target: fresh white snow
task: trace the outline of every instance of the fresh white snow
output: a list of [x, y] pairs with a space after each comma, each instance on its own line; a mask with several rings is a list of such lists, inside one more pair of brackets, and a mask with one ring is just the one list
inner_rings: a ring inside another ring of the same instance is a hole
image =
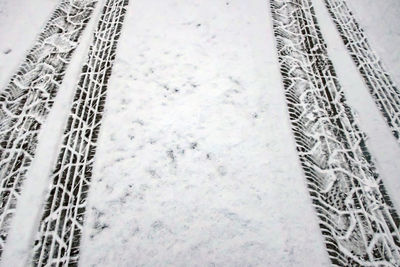
[[249, 265], [287, 266], [292, 265], [328, 265], [327, 257], [297, 159], [287, 117], [268, 7], [264, 1], [243, 2], [239, 1], [133, 1], [129, 7], [109, 88], [105, 115], [97, 153], [82, 246], [81, 261], [82, 266], [117, 264], [121, 266], [142, 265]]
[[[231, 0], [220, 1], [202, 0], [131, 0], [117, 51], [117, 57], [109, 84], [107, 102], [99, 140], [81, 247], [81, 266], [131, 266], [135, 265], [212, 266], [326, 266], [330, 264], [298, 160], [288, 118], [276, 53], [268, 1], [256, 0], [247, 1]], [[96, 22], [97, 14], [85, 31], [85, 35], [73, 58], [48, 119], [41, 132], [37, 153], [29, 171], [5, 251], [0, 262], [1, 266], [26, 266], [41, 211], [41, 203], [48, 185], [77, 80]], [[321, 1], [314, 0], [318, 19], [332, 59], [350, 104], [359, 115], [360, 125], [369, 137], [368, 144], [394, 203], [400, 212], [400, 179], [400, 148], [390, 133], [347, 53]], [[58, 1], [54, 0], [1, 0], [0, 8], [0, 90], [6, 86]], [[400, 54], [399, 3], [395, 0], [348, 0], [349, 4], [355, 12], [377, 52], [399, 85], [400, 79]], [[99, 14], [102, 0], [94, 13]]]

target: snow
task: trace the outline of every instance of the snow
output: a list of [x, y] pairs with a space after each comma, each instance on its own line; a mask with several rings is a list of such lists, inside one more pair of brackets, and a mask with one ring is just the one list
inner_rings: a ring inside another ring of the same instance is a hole
[[[84, 31], [80, 41], [81, 45], [78, 45], [76, 50], [67, 70], [62, 84], [61, 84], [53, 106], [49, 113], [48, 117], [39, 134], [40, 141], [36, 150], [36, 157], [34, 158], [26, 176], [27, 178], [24, 185], [24, 189], [18, 202], [18, 208], [13, 221], [13, 227], [9, 233], [8, 244], [5, 248], [1, 260], [1, 266], [27, 266], [30, 259], [32, 246], [38, 226], [45, 197], [49, 190], [50, 180], [49, 175], [52, 171], [56, 162], [58, 149], [62, 140], [62, 135], [66, 124], [74, 94], [74, 89], [77, 85], [82, 66], [85, 61], [91, 39], [99, 17], [102, 5], [98, 4], [93, 12], [95, 14], [93, 19], [89, 22]], [[39, 209], [31, 207], [40, 207]], [[49, 13], [53, 10], [48, 10]]]
[[[295, 149], [283, 93], [267, 1], [131, 0], [125, 21], [109, 86], [105, 114], [100, 135], [82, 240], [80, 265], [85, 266], [187, 265], [234, 266], [252, 265], [269, 266], [326, 266], [330, 264]], [[79, 74], [96, 21], [92, 20], [73, 58], [53, 107], [41, 132], [36, 156], [30, 168], [5, 251], [0, 266], [25, 266], [28, 261], [44, 198]], [[358, 114], [361, 128], [368, 134], [368, 146], [375, 158], [377, 168], [396, 207], [400, 211], [400, 179], [400, 148], [392, 136], [346, 51], [321, 1], [313, 0], [323, 34], [328, 44], [328, 50], [350, 105]], [[52, 0], [1, 0], [0, 8], [0, 90], [6, 86], [58, 1]], [[399, 2], [395, 0], [348, 0], [371, 42], [395, 80], [400, 84], [400, 55]], [[102, 0], [94, 14], [99, 14]]]
[[309, 265], [327, 266], [328, 260], [295, 151], [287, 117], [268, 8], [264, 1], [243, 2], [187, 1], [133, 1], [129, 7], [110, 82], [105, 114], [97, 152], [81, 252], [82, 266], [103, 265], [107, 266], [156, 265], [266, 265], [270, 266]]

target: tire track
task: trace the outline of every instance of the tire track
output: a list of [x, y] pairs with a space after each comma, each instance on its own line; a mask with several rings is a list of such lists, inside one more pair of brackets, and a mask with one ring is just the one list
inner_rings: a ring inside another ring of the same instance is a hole
[[379, 109], [385, 118], [393, 134], [400, 144], [400, 92], [396, 85], [371, 47], [362, 29], [349, 8], [345, 0], [324, 0], [326, 6], [335, 24], [346, 47], [369, 89], [369, 91]]
[[79, 247], [86, 206], [86, 200], [91, 178], [97, 139], [101, 123], [102, 115], [106, 98], [107, 84], [115, 57], [116, 48], [128, 3], [128, 0], [107, 0], [104, 7], [89, 53], [87, 62], [83, 67], [82, 72], [68, 121], [57, 163], [52, 176], [53, 182], [46, 202], [34, 248], [33, 261], [35, 265], [42, 266], [77, 265], [79, 258]]
[[97, 0], [63, 0], [54, 11], [51, 17], [40, 34], [34, 46], [28, 53], [18, 71], [12, 78], [9, 84], [0, 94], [0, 216], [0, 257], [6, 241], [12, 217], [15, 212], [16, 203], [20, 192], [25, 175], [34, 155], [38, 140], [38, 134], [52, 106], [59, 87], [64, 77], [66, 69], [80, 37], [89, 20]]
[[319, 223], [332, 264], [340, 266], [398, 266], [400, 262], [400, 235], [399, 230], [400, 220], [386, 192], [382, 181], [376, 173], [365, 143], [365, 135], [359, 128], [350, 108], [347, 104], [326, 49], [310, 0], [270, 0], [276, 43], [289, 114], [301, 164], [305, 174], [310, 195], [319, 218]]

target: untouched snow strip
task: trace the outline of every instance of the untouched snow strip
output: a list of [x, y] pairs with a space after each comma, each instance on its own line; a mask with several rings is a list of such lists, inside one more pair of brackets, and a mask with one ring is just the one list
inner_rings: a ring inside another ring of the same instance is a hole
[[400, 235], [398, 228], [400, 221], [381, 180], [376, 173], [364, 140], [364, 133], [358, 128], [358, 123], [347, 103], [331, 62], [328, 56], [325, 44], [316, 20], [314, 10], [309, 0], [271, 0], [272, 11], [281, 71], [284, 81], [289, 112], [300, 158], [308, 183], [309, 191], [320, 220], [320, 226], [332, 264], [339, 266], [375, 266], [382, 265], [396, 267], [400, 262], [400, 250], [398, 242]]
[[[367, 145], [375, 159], [377, 170], [386, 186], [386, 188], [397, 211], [400, 211], [400, 178], [400, 148], [397, 143], [380, 112], [374, 103], [360, 74], [347, 51], [333, 23], [325, 6], [318, 0], [314, 0], [314, 4], [319, 23], [324, 37], [328, 46], [328, 52], [336, 69], [338, 78], [343, 86], [343, 90], [351, 107], [355, 110], [361, 127], [366, 133], [368, 137], [367, 141]], [[390, 22], [398, 24], [399, 17]], [[325, 34], [327, 33], [336, 33], [338, 34]], [[354, 8], [359, 7], [355, 4]], [[365, 5], [361, 2], [360, 5]]]
[[325, 3], [332, 18], [353, 60], [361, 74], [369, 90], [371, 95], [385, 118], [393, 134], [400, 144], [400, 91], [397, 87], [389, 74], [385, 69], [382, 63], [378, 58], [376, 54], [372, 49], [362, 29], [354, 16], [348, 6], [346, 0], [325, 0]]
[[57, 158], [57, 148], [61, 147], [62, 136], [70, 109], [82, 66], [85, 62], [89, 47], [97, 21], [100, 16], [103, 4], [99, 3], [93, 13], [92, 18], [89, 22], [81, 37], [80, 44], [75, 51], [65, 75], [64, 80], [54, 101], [54, 106], [50, 111], [48, 117], [39, 134], [36, 155], [27, 171], [24, 189], [19, 199], [16, 212], [5, 249], [0, 264], [2, 266], [11, 266], [20, 267], [28, 265], [30, 258], [35, 236], [37, 231], [44, 202], [50, 186], [50, 179], [49, 175], [54, 168]]
[[89, 19], [97, 0], [80, 0], [72, 1], [66, 0], [60, 2], [49, 20], [18, 70], [6, 88], [0, 92], [0, 197], [1, 201], [0, 214], [0, 256], [7, 237], [10, 225], [25, 177], [26, 172], [34, 156], [38, 140], [38, 134], [53, 104], [54, 99], [63, 80], [71, 56], [79, 42], [79, 38]]
[[80, 262], [82, 266], [215, 266], [243, 266], [247, 265], [276, 266], [328, 266], [329, 262], [295, 151], [284, 101], [282, 84], [278, 68], [268, 5], [265, 1], [218, 1], [134, 0], [129, 9], [109, 87], [105, 116], [99, 139], [86, 222], [84, 228]]

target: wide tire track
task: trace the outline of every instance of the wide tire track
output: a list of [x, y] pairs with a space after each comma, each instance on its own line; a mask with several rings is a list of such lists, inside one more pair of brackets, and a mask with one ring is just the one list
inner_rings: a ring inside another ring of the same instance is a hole
[[38, 140], [38, 133], [48, 114], [61, 83], [73, 52], [77, 46], [79, 38], [90, 18], [97, 0], [64, 0], [59, 4], [39, 36], [34, 46], [29, 52], [18, 71], [12, 78], [9, 84], [0, 94], [0, 206], [0, 256], [5, 244], [12, 217], [15, 212], [15, 208], [25, 175], [34, 155]]
[[360, 130], [350, 108], [347, 104], [326, 49], [310, 0], [270, 0], [275, 35], [281, 72], [283, 80], [289, 114], [299, 156], [307, 181], [308, 189], [319, 218], [319, 223], [331, 261], [334, 265], [343, 266], [400, 266], [400, 236], [399, 229], [400, 221], [385, 190], [382, 182], [376, 173], [365, 143], [365, 136]]
[[115, 57], [117, 43], [120, 35], [128, 0], [107, 0], [104, 7], [89, 53], [87, 62], [83, 67], [82, 72], [63, 139], [61, 148], [56, 166], [52, 176], [53, 182], [49, 192], [40, 224], [37, 239], [35, 243], [33, 261], [35, 265], [44, 266], [77, 265], [79, 257], [79, 249], [86, 205], [86, 200], [91, 178], [97, 139], [106, 98], [107, 84]]
[[345, 0], [324, 0], [330, 14], [348, 51], [361, 74], [376, 104], [385, 118], [393, 134], [400, 144], [400, 92], [396, 85], [371, 47], [362, 29], [347, 5]]

